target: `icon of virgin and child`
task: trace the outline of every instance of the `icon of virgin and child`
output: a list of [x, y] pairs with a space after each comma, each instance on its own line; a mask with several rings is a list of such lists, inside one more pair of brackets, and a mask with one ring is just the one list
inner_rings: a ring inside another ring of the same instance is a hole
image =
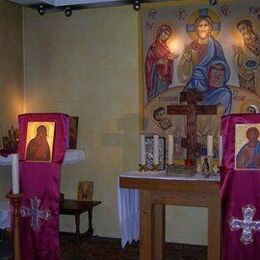
[[[232, 94], [227, 85], [230, 75], [230, 69], [226, 59], [220, 42], [215, 39], [221, 29], [221, 25], [218, 17], [210, 10], [205, 8], [197, 10], [191, 17], [186, 25], [187, 34], [192, 38], [191, 42], [185, 45], [177, 66], [177, 75], [179, 80], [184, 86], [184, 91], [190, 89], [194, 89], [203, 93], [203, 104], [208, 105], [220, 105], [222, 108], [221, 114], [230, 114], [232, 103]], [[148, 49], [145, 62], [145, 72], [147, 96], [149, 102], [154, 98], [164, 91], [168, 89], [173, 80], [173, 66], [174, 60], [180, 56], [177, 52], [172, 52], [167, 44], [170, 38], [177, 36], [169, 25], [165, 24], [158, 27], [155, 41], [150, 46]]]
[[[39, 124], [36, 128], [36, 132], [34, 137], [30, 139], [27, 145], [26, 150], [26, 160], [30, 161], [34, 161], [45, 162], [51, 161], [51, 149], [47, 139], [50, 134], [47, 130], [48, 128], [49, 127], [44, 124]], [[28, 131], [30, 130], [28, 127]]]

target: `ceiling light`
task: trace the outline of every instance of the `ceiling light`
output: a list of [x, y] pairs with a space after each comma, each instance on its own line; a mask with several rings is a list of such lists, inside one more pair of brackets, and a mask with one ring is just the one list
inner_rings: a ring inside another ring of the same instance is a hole
[[39, 4], [37, 8], [38, 13], [42, 16], [43, 15], [45, 14], [46, 9], [43, 4]]
[[209, 0], [209, 3], [213, 6], [217, 4], [217, 0]]
[[72, 8], [70, 7], [65, 7], [64, 12], [65, 16], [70, 17], [72, 14]]
[[133, 8], [135, 11], [139, 11], [141, 9], [141, 5], [140, 0], [134, 0], [133, 7]]

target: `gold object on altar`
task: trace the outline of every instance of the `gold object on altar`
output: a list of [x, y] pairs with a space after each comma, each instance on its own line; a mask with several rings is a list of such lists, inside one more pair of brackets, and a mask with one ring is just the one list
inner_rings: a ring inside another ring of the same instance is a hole
[[154, 171], [160, 171], [160, 167], [159, 164], [155, 164], [153, 165], [151, 170]]
[[[8, 151], [12, 152], [16, 152], [18, 148], [19, 136], [19, 134], [18, 129], [17, 129], [12, 126], [8, 131], [8, 136], [2, 136], [2, 138], [3, 148]], [[1, 131], [2, 133], [2, 130]]]
[[148, 169], [145, 163], [143, 166], [142, 164], [138, 164], [139, 166], [139, 170], [137, 171], [141, 172], [145, 172], [149, 170]]

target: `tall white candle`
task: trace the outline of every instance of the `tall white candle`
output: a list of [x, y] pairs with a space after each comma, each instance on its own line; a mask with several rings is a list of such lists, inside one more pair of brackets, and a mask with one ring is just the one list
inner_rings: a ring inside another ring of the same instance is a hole
[[158, 165], [159, 163], [159, 137], [158, 135], [154, 135], [153, 138], [153, 163], [154, 165]]
[[223, 140], [221, 134], [219, 137], [219, 162], [220, 166], [222, 163], [223, 149]]
[[145, 137], [146, 136], [142, 135], [140, 137], [140, 163], [141, 165], [145, 165], [146, 164], [145, 157], [146, 153], [145, 152]]
[[170, 166], [173, 162], [173, 145], [174, 147], [173, 139], [173, 135], [169, 135], [168, 138], [168, 163]]
[[12, 190], [13, 194], [18, 194], [19, 192], [19, 177], [18, 160], [18, 154], [12, 154]]
[[213, 137], [212, 135], [208, 135], [207, 138], [207, 155], [213, 157]]

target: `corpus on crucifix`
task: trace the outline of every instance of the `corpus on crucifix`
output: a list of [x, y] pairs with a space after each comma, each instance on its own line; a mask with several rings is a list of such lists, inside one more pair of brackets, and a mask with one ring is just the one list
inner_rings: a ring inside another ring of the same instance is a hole
[[210, 115], [217, 114], [217, 107], [212, 105], [198, 105], [197, 102], [203, 101], [203, 93], [195, 90], [189, 90], [180, 93], [180, 103], [185, 102], [188, 104], [174, 105], [167, 106], [167, 113], [171, 115], [186, 115], [187, 119], [187, 132], [186, 134], [187, 138], [182, 138], [181, 145], [182, 147], [187, 149], [187, 160], [191, 160], [193, 165], [197, 164], [196, 163], [196, 158], [199, 153], [201, 146], [197, 141], [197, 115]]

